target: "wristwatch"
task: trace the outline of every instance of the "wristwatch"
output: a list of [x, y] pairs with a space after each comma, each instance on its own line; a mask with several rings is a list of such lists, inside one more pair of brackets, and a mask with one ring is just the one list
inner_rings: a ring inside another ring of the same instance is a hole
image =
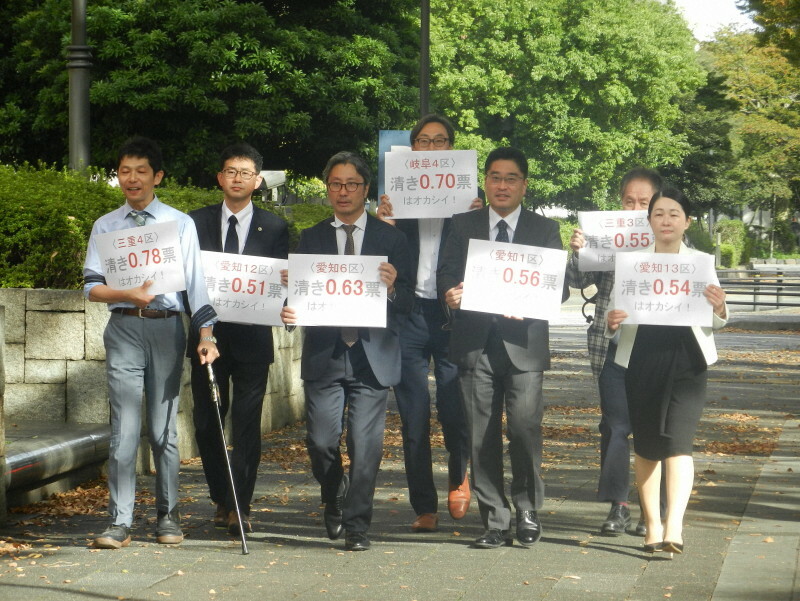
[[203, 337], [199, 340], [202, 342], [207, 341], [211, 342], [215, 344], [217, 343], [217, 341], [216, 337], [212, 336], [205, 336], [207, 337]]

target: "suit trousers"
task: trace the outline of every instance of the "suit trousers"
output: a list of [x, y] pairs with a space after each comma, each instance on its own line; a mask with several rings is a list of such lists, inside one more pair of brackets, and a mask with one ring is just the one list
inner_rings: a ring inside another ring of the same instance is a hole
[[169, 512], [178, 504], [178, 486], [179, 458], [176, 422], [185, 345], [183, 322], [179, 316], [163, 319], [148, 319], [112, 313], [104, 333], [111, 427], [111, 437], [108, 466], [109, 510], [114, 524], [132, 526], [136, 480], [136, 460], [141, 432], [141, 409], [143, 393], [145, 398], [147, 435], [152, 449], [156, 471], [156, 504], [158, 512]]
[[510, 504], [504, 492], [502, 414], [505, 407], [507, 421], [506, 432], [508, 438], [512, 477], [510, 492], [516, 510], [539, 510], [544, 501], [544, 483], [541, 477], [543, 400], [542, 391], [543, 373], [539, 371], [522, 371], [514, 367], [506, 351], [502, 340], [496, 329], [492, 328], [485, 349], [472, 369], [460, 369], [460, 381], [470, 437], [473, 492], [477, 500], [484, 527], [508, 530], [511, 524]]
[[449, 332], [442, 329], [445, 317], [438, 300], [416, 298], [413, 310], [400, 334], [402, 365], [401, 381], [394, 389], [402, 425], [405, 468], [411, 504], [417, 515], [437, 512], [438, 498], [433, 478], [430, 435], [431, 403], [428, 378], [432, 358], [436, 383], [436, 407], [449, 457], [448, 465], [449, 483], [458, 486], [464, 481], [468, 462], [468, 437], [456, 365], [449, 361]]
[[[266, 390], [269, 365], [265, 361], [260, 363], [246, 363], [235, 360], [230, 352], [221, 347], [221, 356], [212, 364], [219, 387], [221, 404], [221, 416], [224, 424], [230, 409], [232, 437], [231, 467], [241, 512], [249, 515], [261, 454], [261, 419], [264, 395]], [[194, 419], [195, 434], [211, 499], [232, 511], [235, 507], [226, 466], [222, 440], [213, 401], [210, 392], [207, 367], [193, 358], [191, 380], [194, 402]]]
[[360, 341], [349, 349], [340, 341], [321, 378], [304, 381], [307, 417], [307, 446], [314, 476], [320, 484], [323, 503], [334, 503], [343, 474], [340, 442], [346, 414], [347, 427], [346, 442], [350, 465], [349, 477], [350, 483], [344, 502], [342, 521], [344, 529], [349, 532], [366, 532], [370, 526], [373, 509], [373, 500], [377, 476], [382, 457], [388, 389], [377, 383]]
[[616, 345], [611, 342], [598, 382], [600, 396], [601, 416], [599, 427], [601, 438], [601, 469], [597, 497], [598, 501], [617, 502], [627, 502], [630, 488], [630, 441], [631, 430], [625, 386], [625, 369], [614, 362]]

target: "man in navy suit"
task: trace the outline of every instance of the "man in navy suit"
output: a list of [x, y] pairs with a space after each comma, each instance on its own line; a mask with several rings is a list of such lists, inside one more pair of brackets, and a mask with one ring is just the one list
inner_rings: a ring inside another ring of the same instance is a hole
[[[234, 443], [231, 462], [244, 531], [253, 531], [249, 517], [261, 451], [261, 416], [269, 369], [274, 358], [272, 330], [269, 326], [219, 322], [214, 331], [221, 356], [213, 366], [220, 390], [223, 421], [230, 407]], [[242, 143], [229, 146], [222, 152], [217, 180], [223, 192], [223, 202], [190, 212], [197, 229], [201, 250], [286, 259], [288, 251], [288, 230], [286, 222], [270, 212], [253, 205], [250, 197], [261, 182], [262, 156], [250, 145]], [[196, 357], [192, 357], [192, 382], [195, 434], [212, 500], [217, 506], [214, 522], [217, 527], [226, 527], [231, 535], [239, 535], [239, 526], [223, 453], [222, 442], [210, 393], [207, 370]], [[231, 382], [233, 395], [229, 394]]]
[[[307, 446], [314, 476], [320, 484], [322, 500], [325, 505], [324, 520], [329, 538], [336, 539], [345, 531], [345, 549], [355, 551], [366, 550], [371, 546], [367, 534], [371, 521], [377, 472], [381, 461], [388, 388], [400, 382], [401, 368], [399, 331], [413, 304], [413, 292], [410, 281], [409, 252], [404, 234], [368, 214], [364, 207], [372, 177], [365, 161], [354, 153], [341, 151], [329, 160], [322, 174], [335, 215], [302, 232], [297, 254], [360, 255], [387, 256], [388, 261], [380, 264], [379, 275], [388, 288], [387, 327], [380, 328], [306, 327], [303, 346], [301, 376], [304, 381], [307, 417]], [[349, 477], [344, 475], [340, 447], [345, 407], [347, 411], [347, 450], [350, 461]], [[296, 323], [296, 311], [288, 306], [283, 308], [282, 317], [287, 326]]]
[[[511, 494], [516, 511], [516, 535], [522, 546], [529, 546], [540, 540], [542, 529], [538, 514], [544, 499], [544, 485], [540, 473], [542, 450], [541, 422], [543, 415], [542, 383], [544, 370], [550, 367], [548, 321], [460, 310], [469, 239], [492, 240], [558, 249], [562, 248], [558, 223], [521, 207], [527, 187], [528, 164], [524, 154], [515, 148], [497, 148], [490, 153], [485, 164], [485, 188], [489, 207], [453, 216], [450, 233], [437, 274], [440, 295], [454, 312], [450, 349], [451, 360], [457, 364], [470, 437], [473, 493], [477, 500], [485, 531], [475, 542], [475, 547], [489, 549], [512, 543], [510, 503], [504, 493], [502, 415], [505, 406], [512, 473]], [[566, 284], [562, 294], [562, 302], [569, 296]]]

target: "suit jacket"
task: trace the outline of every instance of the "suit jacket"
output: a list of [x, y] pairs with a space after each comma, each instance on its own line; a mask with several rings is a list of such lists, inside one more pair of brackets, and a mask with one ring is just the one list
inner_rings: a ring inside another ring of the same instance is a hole
[[[549, 329], [547, 321], [526, 318], [522, 321], [508, 319], [498, 315], [472, 311], [459, 310], [454, 312], [450, 345], [450, 359], [461, 368], [473, 368], [485, 348], [492, 326], [496, 325], [510, 359], [515, 367], [523, 371], [543, 371], [550, 368]], [[440, 260], [437, 276], [437, 283], [440, 297], [444, 298], [446, 291], [464, 281], [469, 239], [489, 240], [489, 206], [479, 210], [455, 215], [452, 220], [450, 232], [443, 256]], [[513, 239], [514, 243], [559, 249], [563, 248], [557, 222], [522, 208]], [[562, 301], [569, 297], [569, 290], [565, 283]]]
[[[271, 326], [241, 324], [218, 322], [214, 327], [214, 334], [222, 344], [226, 345], [227, 352], [236, 362], [251, 363], [273, 363], [274, 357], [272, 330]], [[254, 205], [250, 227], [242, 254], [247, 255], [285, 259], [288, 255], [288, 230], [287, 223], [277, 216]], [[201, 250], [223, 252], [223, 242], [221, 238], [222, 216], [222, 203], [196, 209], [189, 213], [196, 225]], [[195, 334], [192, 340], [190, 336], [189, 350], [196, 348], [198, 340]]]
[[[413, 305], [413, 287], [411, 280], [409, 252], [405, 234], [368, 214], [361, 251], [361, 255], [385, 255], [397, 271], [394, 300], [387, 302], [387, 328], [358, 328], [359, 337], [376, 379], [383, 386], [392, 386], [400, 381], [401, 365], [399, 339], [399, 331]], [[305, 333], [301, 365], [301, 377], [305, 380], [314, 380], [321, 377], [341, 338], [340, 327], [313, 326], [305, 328]], [[333, 216], [301, 232], [300, 241], [296, 252], [300, 254], [319, 254], [338, 255], [336, 229], [332, 226]]]

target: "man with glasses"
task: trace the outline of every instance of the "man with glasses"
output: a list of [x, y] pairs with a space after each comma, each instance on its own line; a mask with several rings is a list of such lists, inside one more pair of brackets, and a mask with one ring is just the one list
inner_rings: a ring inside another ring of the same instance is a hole
[[[433, 477], [430, 436], [431, 402], [428, 381], [431, 359], [433, 359], [436, 384], [436, 407], [448, 455], [448, 510], [453, 519], [462, 519], [467, 512], [471, 495], [467, 476], [468, 458], [468, 438], [458, 382], [458, 369], [448, 358], [450, 334], [444, 329], [447, 322], [445, 310], [438, 298], [436, 276], [438, 261], [449, 232], [450, 220], [441, 218], [392, 220], [393, 210], [389, 195], [383, 195], [377, 213], [378, 218], [395, 225], [406, 234], [411, 252], [411, 274], [416, 277], [414, 307], [400, 336], [402, 359], [402, 380], [394, 389], [402, 425], [405, 468], [411, 505], [417, 515], [411, 527], [414, 532], [432, 532], [438, 529], [438, 497]], [[414, 151], [449, 150], [453, 147], [455, 133], [452, 124], [443, 116], [432, 114], [421, 118], [411, 131], [410, 140]], [[480, 208], [483, 202], [477, 197], [471, 208]]]
[[[454, 216], [437, 275], [440, 295], [454, 312], [450, 349], [450, 357], [458, 367], [470, 439], [473, 493], [477, 500], [485, 531], [474, 543], [477, 548], [488, 549], [512, 544], [510, 504], [504, 492], [502, 414], [505, 405], [512, 475], [511, 499], [516, 509], [516, 537], [523, 546], [531, 546], [541, 538], [542, 529], [538, 514], [544, 499], [544, 484], [541, 477], [543, 400], [542, 393], [543, 371], [550, 368], [548, 321], [460, 310], [469, 239], [491, 240], [558, 249], [562, 248], [558, 223], [521, 207], [527, 188], [528, 163], [522, 152], [513, 148], [497, 148], [490, 153], [485, 164], [485, 188], [489, 207]], [[565, 286], [561, 300], [566, 300], [570, 290]]]
[[[399, 334], [413, 303], [407, 242], [402, 233], [368, 214], [364, 208], [372, 175], [363, 158], [349, 152], [339, 152], [328, 161], [322, 174], [335, 215], [302, 232], [297, 250], [299, 254], [356, 255], [387, 256], [388, 261], [380, 263], [379, 276], [388, 288], [387, 328], [306, 327], [301, 364], [301, 376], [304, 381], [307, 418], [307, 446], [314, 476], [320, 484], [322, 500], [325, 505], [323, 517], [328, 537], [333, 540], [345, 533], [345, 550], [365, 551], [371, 546], [367, 533], [371, 523], [375, 485], [382, 456], [383, 438], [388, 387], [398, 384], [401, 376]], [[350, 461], [349, 476], [344, 474], [340, 446], [346, 407], [347, 450]], [[293, 307], [285, 306], [281, 318], [289, 327], [297, 322]]]
[[[230, 408], [233, 446], [231, 464], [243, 525], [246, 532], [253, 531], [249, 517], [261, 452], [261, 416], [269, 368], [274, 359], [272, 328], [268, 326], [219, 322], [215, 328], [216, 343], [222, 355], [214, 364], [215, 377], [219, 383], [223, 423]], [[284, 220], [252, 203], [252, 194], [261, 182], [262, 155], [249, 144], [241, 143], [229, 146], [222, 151], [217, 181], [223, 193], [223, 202], [191, 211], [202, 250], [285, 259], [288, 252], [288, 228]], [[232, 536], [238, 536], [240, 532], [215, 410], [211, 397], [206, 367], [192, 355], [192, 383], [195, 435], [212, 501], [216, 504], [214, 526], [227, 529]]]

